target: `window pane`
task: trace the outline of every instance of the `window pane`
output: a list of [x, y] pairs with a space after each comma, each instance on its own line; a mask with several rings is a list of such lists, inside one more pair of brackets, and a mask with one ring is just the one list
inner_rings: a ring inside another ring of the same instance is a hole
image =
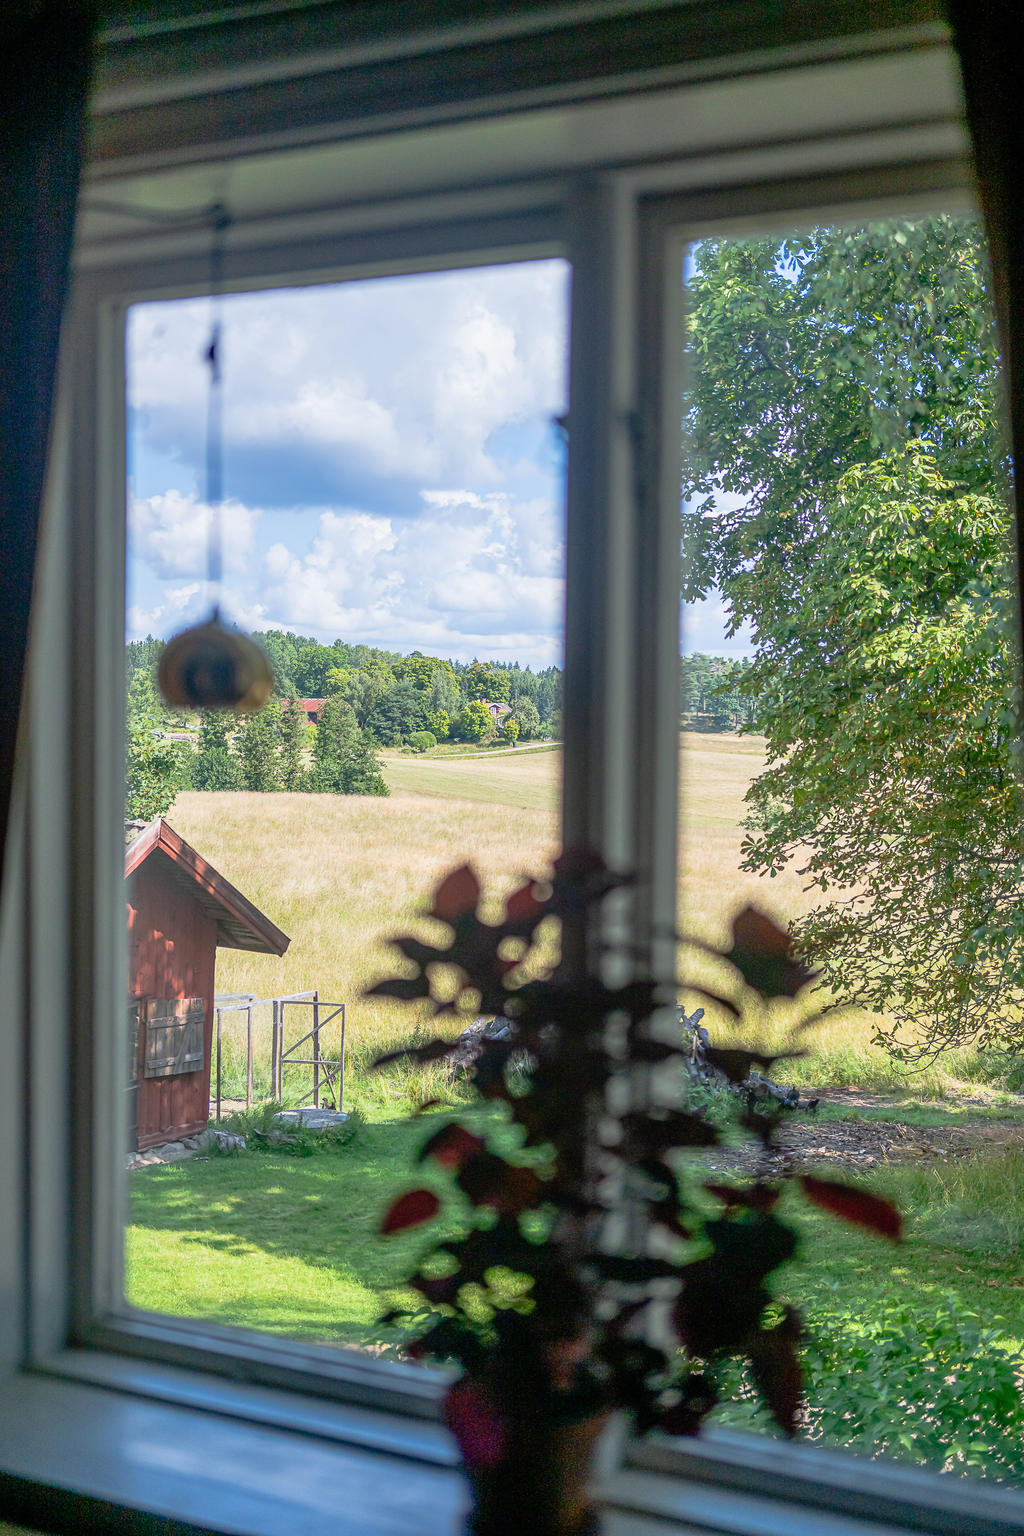
[[[431, 1128], [405, 1117], [425, 1099], [439, 1101], [423, 1119], [466, 1097], [457, 1071], [444, 1066], [371, 1068], [375, 1058], [410, 1037], [415, 1011], [364, 992], [397, 964], [383, 937], [419, 924], [432, 886], [452, 866], [471, 860], [495, 897], [550, 861], [557, 841], [563, 588], [563, 503], [568, 267], [553, 260], [228, 297], [222, 303], [223, 620], [258, 637], [273, 667], [273, 697], [255, 716], [168, 707], [155, 686], [155, 668], [167, 637], [208, 617], [218, 596], [206, 582], [210, 528], [208, 391], [211, 303], [206, 298], [135, 306], [128, 325], [131, 501], [128, 612], [128, 869], [131, 1163], [126, 1295], [132, 1305], [334, 1343], [376, 1342], [375, 1319], [397, 1301], [388, 1280], [407, 1271], [408, 1243], [375, 1236], [391, 1191], [408, 1181], [414, 1149]], [[308, 1130], [314, 1104], [328, 1129]]]
[[[975, 221], [941, 217], [804, 231], [787, 238], [709, 239], [689, 248], [684, 271], [688, 316], [680, 721], [682, 797], [679, 903], [683, 932], [727, 948], [733, 915], [750, 902], [792, 931], [801, 959], [821, 972], [819, 988], [748, 1010], [740, 1023], [684, 986], [680, 1000], [717, 1046], [742, 1040], [766, 1055], [745, 1096], [782, 1112], [778, 1157], [736, 1145], [707, 1155], [716, 1179], [757, 1172], [773, 1183], [787, 1172], [856, 1185], [895, 1202], [904, 1216], [903, 1245], [825, 1213], [788, 1180], [778, 1209], [800, 1234], [799, 1258], [776, 1273], [775, 1293], [804, 1312], [805, 1432], [812, 1440], [1019, 1484], [1024, 1476], [1024, 1289], [1017, 1265], [1024, 1220], [1024, 1104], [1018, 1054], [1024, 1039], [1019, 897], [1024, 866], [1018, 781], [1019, 697], [1008, 460], [1000, 429], [998, 364], [982, 235]], [[724, 1424], [769, 1428], [739, 1362], [725, 1372], [732, 1401], [717, 1414]], [[708, 1063], [693, 1090], [726, 1118], [739, 1100]], [[684, 948], [681, 980], [722, 986], [722, 965]], [[805, 1034], [795, 1026], [827, 1003], [830, 1011]]]

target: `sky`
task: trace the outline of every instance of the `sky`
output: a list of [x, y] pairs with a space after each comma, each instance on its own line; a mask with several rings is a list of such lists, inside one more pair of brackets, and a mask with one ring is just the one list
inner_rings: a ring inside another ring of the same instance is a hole
[[[316, 637], [471, 660], [476, 656], [541, 667], [562, 662], [565, 448], [554, 419], [566, 410], [569, 267], [559, 260], [546, 261], [229, 296], [222, 300], [224, 617], [250, 629], [285, 628]], [[212, 597], [205, 581], [209, 519], [205, 480], [210, 300], [203, 298], [134, 306], [128, 318], [129, 498], [128, 639], [168, 635], [208, 614]], [[713, 598], [687, 611], [683, 649], [740, 655], [750, 648], [742, 636], [726, 642], [721, 604]]]

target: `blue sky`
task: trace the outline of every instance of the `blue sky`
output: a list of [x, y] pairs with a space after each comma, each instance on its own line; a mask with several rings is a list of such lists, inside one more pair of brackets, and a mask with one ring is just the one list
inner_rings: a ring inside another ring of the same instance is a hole
[[[231, 296], [223, 301], [224, 443], [224, 611], [249, 629], [277, 627], [407, 652], [517, 660], [537, 668], [562, 661], [564, 447], [552, 419], [566, 408], [568, 268], [559, 260]], [[127, 636], [166, 635], [206, 614], [211, 603], [205, 583], [208, 510], [204, 498], [209, 300], [137, 305], [128, 318], [130, 513]], [[720, 606], [713, 599], [687, 614], [684, 648], [726, 653]], [[748, 649], [735, 639], [728, 652]]]

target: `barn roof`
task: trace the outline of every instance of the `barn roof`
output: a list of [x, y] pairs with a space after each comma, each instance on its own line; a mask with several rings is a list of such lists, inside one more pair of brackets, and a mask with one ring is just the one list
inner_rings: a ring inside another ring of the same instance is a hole
[[217, 946], [283, 955], [291, 940], [250, 902], [162, 818], [157, 818], [142, 828], [126, 847], [125, 876], [131, 876], [147, 859], [156, 858], [172, 877], [187, 890], [217, 923]]

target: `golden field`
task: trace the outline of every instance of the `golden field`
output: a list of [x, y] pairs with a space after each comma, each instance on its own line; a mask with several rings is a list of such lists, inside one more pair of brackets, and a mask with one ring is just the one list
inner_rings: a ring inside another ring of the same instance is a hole
[[[361, 997], [365, 988], [395, 966], [385, 940], [422, 916], [426, 895], [443, 872], [468, 859], [475, 865], [489, 894], [500, 899], [527, 873], [543, 872], [556, 850], [560, 752], [526, 752], [448, 760], [384, 755], [384, 770], [393, 791], [389, 798], [243, 793], [180, 795], [167, 819], [292, 938], [284, 959], [219, 950], [217, 992], [253, 992], [265, 997], [318, 988], [322, 998], [346, 1003], [349, 1064], [359, 1069], [376, 1053], [409, 1034], [415, 1020], [412, 1010]], [[680, 928], [713, 942], [725, 939], [731, 914], [751, 900], [783, 922], [808, 909], [809, 898], [793, 869], [772, 880], [739, 872], [744, 792], [763, 762], [763, 745], [755, 738], [693, 734], [681, 738]], [[815, 1053], [789, 1074], [807, 1081], [896, 1085], [899, 1072], [872, 1042], [871, 1018], [846, 1012], [834, 1014], [818, 1033]], [[910, 1081], [915, 1091], [942, 1091], [951, 1071], [974, 1076], [966, 1056]], [[781, 1016], [752, 1024], [764, 1043], [777, 1043], [792, 1020]], [[265, 1019], [260, 1019], [256, 1051], [269, 1054]], [[684, 960], [692, 980], [711, 979], [693, 960]], [[242, 1023], [236, 1016], [228, 1027], [236, 1037]]]

